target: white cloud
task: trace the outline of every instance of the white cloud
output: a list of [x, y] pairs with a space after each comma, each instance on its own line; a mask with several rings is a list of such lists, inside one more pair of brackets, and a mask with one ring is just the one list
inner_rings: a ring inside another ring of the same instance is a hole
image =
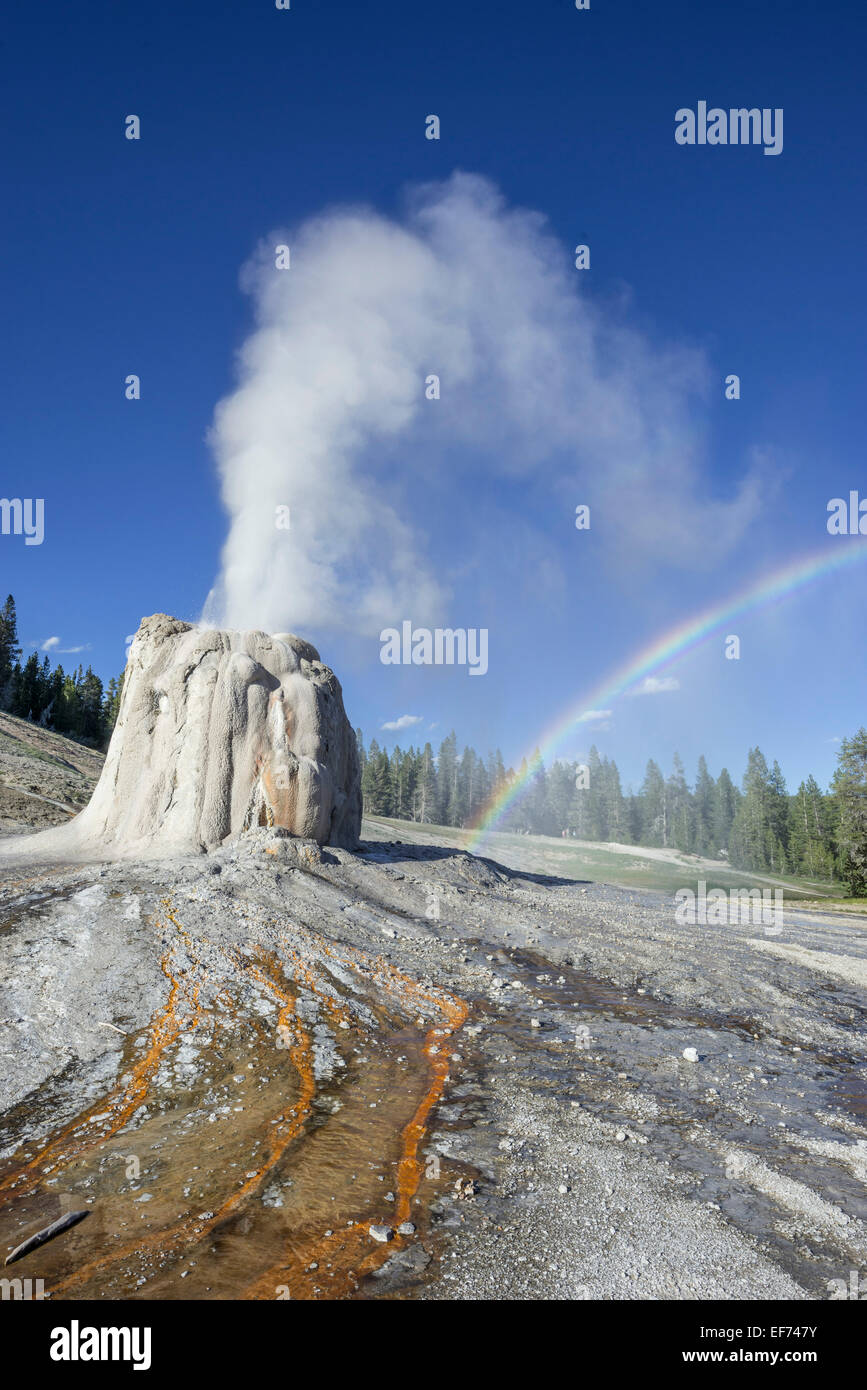
[[680, 681], [675, 677], [658, 678], [649, 676], [644, 679], [640, 685], [628, 692], [630, 696], [650, 695], [669, 692], [680, 689]]
[[[758, 453], [730, 498], [712, 495], [706, 484], [705, 424], [695, 411], [709, 396], [711, 374], [702, 352], [667, 347], [624, 325], [620, 311], [593, 303], [565, 246], [551, 235], [541, 214], [508, 207], [493, 183], [459, 172], [446, 181], [414, 190], [402, 223], [365, 208], [338, 209], [268, 236], [241, 275], [254, 301], [256, 326], [238, 354], [238, 387], [217, 406], [211, 437], [230, 525], [218, 578], [205, 606], [204, 620], [239, 627], [350, 630], [370, 635], [404, 615], [424, 624], [439, 619], [447, 599], [422, 512], [403, 504], [403, 492], [435, 466], [460, 496], [473, 485], [472, 473], [529, 479], [538, 473], [567, 511], [591, 484], [595, 515], [608, 520], [608, 544], [636, 568], [649, 561], [692, 568], [720, 561], [763, 509], [767, 468]], [[434, 371], [443, 383], [437, 404], [424, 400], [425, 377]], [[291, 246], [291, 269], [275, 269], [275, 246]], [[276, 507], [291, 507], [291, 530], [275, 525]], [[394, 488], [393, 457], [400, 444], [401, 487]]]
[[394, 720], [385, 722], [381, 726], [382, 730], [397, 731], [402, 730], [418, 724], [422, 722], [424, 716], [417, 716], [405, 714]]
[[58, 654], [73, 654], [82, 652], [90, 649], [92, 644], [88, 643], [64, 647], [59, 646], [61, 639], [57, 636], [52, 636], [39, 643], [33, 642], [29, 645], [35, 646], [39, 646], [41, 651], [46, 652], [54, 652]]
[[593, 722], [608, 719], [612, 714], [612, 710], [590, 710], [583, 713], [576, 722], [580, 723]]

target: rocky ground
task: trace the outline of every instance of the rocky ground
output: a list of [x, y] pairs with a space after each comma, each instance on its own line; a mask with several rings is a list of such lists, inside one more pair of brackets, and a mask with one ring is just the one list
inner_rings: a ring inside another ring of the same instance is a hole
[[865, 1268], [865, 917], [786, 909], [784, 928], [678, 926], [672, 898], [508, 869], [407, 828], [399, 844], [390, 828], [367, 822], [359, 852], [325, 849], [261, 828], [209, 855], [138, 863], [6, 865], [0, 900], [1, 1055], [0, 1246], [10, 1248], [67, 1210], [89, 1209], [89, 1219], [20, 1262], [14, 1273], [43, 1279], [53, 1298], [215, 1298], [826, 1299]]

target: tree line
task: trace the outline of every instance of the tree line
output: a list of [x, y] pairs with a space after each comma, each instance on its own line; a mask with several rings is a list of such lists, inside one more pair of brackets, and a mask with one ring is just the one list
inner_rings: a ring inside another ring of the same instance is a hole
[[0, 710], [34, 722], [97, 747], [102, 747], [107, 743], [117, 717], [124, 675], [110, 679], [107, 689], [89, 665], [69, 673], [59, 664], [53, 668], [47, 653], [41, 660], [34, 650], [22, 664], [22, 651], [18, 639], [16, 607], [13, 596], [9, 595], [0, 614]]
[[[845, 882], [854, 896], [867, 895], [867, 728], [840, 742], [837, 768], [826, 792], [811, 775], [791, 794], [776, 760], [770, 767], [758, 746], [749, 750], [745, 775], [737, 786], [725, 767], [715, 779], [702, 755], [691, 787], [678, 754], [667, 777], [651, 758], [640, 789], [623, 791], [617, 764], [591, 747], [586, 765], [558, 759], [547, 769], [538, 751], [516, 771], [506, 767], [499, 749], [483, 758], [470, 746], [460, 750], [453, 730], [434, 753], [431, 744], [386, 752], [374, 738], [366, 750], [361, 729], [356, 730], [365, 807], [371, 813], [412, 821], [457, 827], [474, 824], [492, 798], [519, 781], [524, 789], [498, 822], [498, 829], [667, 848], [727, 859], [735, 866], [757, 872], [793, 873], [810, 878]], [[111, 679], [106, 689], [90, 666], [68, 673], [33, 651], [22, 664], [14, 598], [10, 595], [0, 613], [0, 709], [96, 746], [106, 745], [119, 710], [124, 675]]]
[[473, 824], [492, 798], [518, 780], [525, 788], [498, 822], [498, 829], [674, 849], [728, 860], [733, 866], [757, 872], [792, 873], [813, 879], [845, 882], [854, 896], [867, 895], [867, 728], [840, 742], [838, 766], [829, 789], [823, 792], [812, 774], [790, 794], [778, 763], [769, 764], [758, 747], [749, 750], [746, 770], [738, 786], [724, 767], [715, 779], [702, 755], [691, 786], [678, 754], [667, 777], [653, 758], [648, 763], [640, 789], [623, 791], [617, 764], [591, 747], [586, 764], [558, 759], [547, 769], [538, 751], [516, 771], [505, 767], [499, 749], [484, 759], [470, 746], [459, 752], [455, 732], [449, 734], [435, 755], [431, 744], [386, 752], [374, 738], [366, 749], [361, 729], [356, 730], [366, 811], [400, 819], [458, 827]]

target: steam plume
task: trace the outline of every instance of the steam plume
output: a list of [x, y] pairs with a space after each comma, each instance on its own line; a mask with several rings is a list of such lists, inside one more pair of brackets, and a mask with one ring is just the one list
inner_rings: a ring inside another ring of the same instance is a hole
[[[650, 557], [693, 565], [730, 549], [759, 510], [759, 472], [752, 469], [731, 499], [708, 498], [703, 491], [703, 444], [694, 403], [708, 392], [708, 367], [698, 351], [660, 349], [582, 294], [581, 275], [538, 213], [511, 209], [487, 179], [461, 173], [413, 192], [402, 223], [363, 208], [339, 209], [308, 221], [294, 232], [274, 232], [244, 269], [241, 282], [254, 300], [256, 324], [240, 353], [238, 386], [217, 408], [211, 436], [230, 522], [219, 578], [206, 603], [205, 620], [223, 625], [318, 633], [327, 628], [372, 633], [404, 614], [422, 622], [442, 618], [448, 592], [436, 571], [435, 539], [425, 535], [424, 512], [399, 502], [391, 460], [395, 443], [407, 443], [400, 462], [406, 480], [430, 465], [454, 473], [455, 499], [470, 495], [473, 468], [516, 479], [546, 469], [552, 486], [589, 483], [612, 517], [611, 542], [628, 551], [633, 566]], [[430, 372], [441, 376], [444, 397], [434, 405], [425, 399], [424, 382]], [[275, 246], [291, 247], [291, 270], [275, 269]], [[291, 529], [280, 529], [274, 520], [278, 506], [290, 507]]]

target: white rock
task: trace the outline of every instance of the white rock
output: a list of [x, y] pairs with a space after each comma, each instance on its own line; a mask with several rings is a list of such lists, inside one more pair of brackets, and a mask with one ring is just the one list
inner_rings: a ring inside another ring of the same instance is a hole
[[699, 1061], [699, 1056], [697, 1050], [693, 1047], [688, 1047], [683, 1050], [682, 1056], [686, 1060], [695, 1063]]
[[118, 718], [101, 776], [88, 806], [69, 823], [31, 836], [15, 837], [15, 854], [138, 855], [207, 850], [249, 827], [272, 826], [313, 841], [355, 848], [360, 828], [361, 802], [359, 765], [354, 733], [344, 711], [340, 684], [312, 645], [291, 634], [210, 630], [159, 613], [143, 619], [129, 652]]

